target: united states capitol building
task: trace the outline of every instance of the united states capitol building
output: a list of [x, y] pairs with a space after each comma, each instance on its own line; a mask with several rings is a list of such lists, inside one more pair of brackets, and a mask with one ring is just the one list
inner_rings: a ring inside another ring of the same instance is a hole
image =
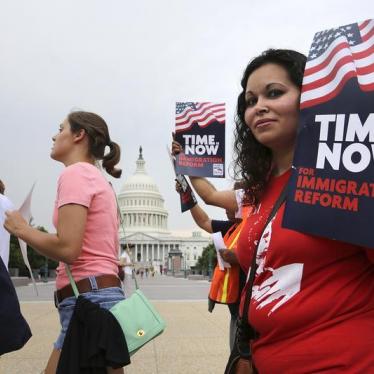
[[135, 173], [127, 179], [117, 196], [124, 225], [124, 230], [120, 227], [120, 237], [121, 247], [125, 248], [128, 243], [130, 250], [130, 256], [136, 267], [152, 268], [157, 272], [163, 271], [178, 272], [191, 269], [206, 246], [211, 243], [210, 236], [199, 230], [178, 232], [168, 230], [168, 212], [164, 206], [164, 200], [156, 184], [151, 176], [147, 174], [145, 167], [145, 161], [142, 154], [142, 149], [140, 146]]

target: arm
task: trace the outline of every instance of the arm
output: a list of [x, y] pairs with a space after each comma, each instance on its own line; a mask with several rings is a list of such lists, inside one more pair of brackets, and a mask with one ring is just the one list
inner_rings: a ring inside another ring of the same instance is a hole
[[195, 206], [190, 209], [191, 214], [195, 222], [200, 228], [209, 233], [212, 233], [213, 231], [212, 227], [211, 220], [204, 210], [198, 205], [200, 204], [196, 204]]
[[9, 232], [23, 240], [41, 254], [52, 259], [68, 263], [72, 263], [80, 256], [87, 216], [87, 208], [81, 205], [73, 204], [69, 204], [63, 206], [58, 209], [58, 225], [56, 234], [44, 233], [28, 225], [21, 215], [18, 211], [6, 212], [7, 217], [4, 226]]
[[[206, 204], [215, 206], [220, 207], [232, 212], [236, 212], [238, 209], [235, 192], [233, 191], [217, 191], [213, 185], [206, 179], [201, 177], [194, 177], [190, 176], [189, 178], [193, 187], [198, 195], [199, 195]], [[175, 139], [175, 135], [173, 132], [172, 135], [173, 139], [172, 144], [172, 154], [177, 155], [183, 150], [181, 145]]]
[[[195, 222], [200, 228], [209, 233], [212, 233], [213, 231], [212, 227], [211, 220], [204, 210], [196, 203], [193, 207], [189, 209], [193, 218]], [[178, 181], [176, 181], [176, 187], [175, 185], [176, 191], [180, 194], [184, 193], [183, 192], [182, 187]]]
[[195, 177], [189, 176], [192, 185], [196, 192], [202, 199], [206, 204], [215, 206], [223, 208], [229, 211], [234, 212], [238, 210], [238, 207], [236, 199], [235, 191], [231, 190], [223, 191], [217, 191], [215, 187], [206, 179], [201, 177]]

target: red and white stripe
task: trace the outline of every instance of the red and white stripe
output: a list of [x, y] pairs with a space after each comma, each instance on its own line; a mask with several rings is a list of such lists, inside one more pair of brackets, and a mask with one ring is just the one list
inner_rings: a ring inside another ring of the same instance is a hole
[[197, 109], [195, 110], [189, 107], [183, 112], [176, 116], [176, 131], [186, 131], [193, 125], [196, 121], [200, 127], [204, 127], [208, 126], [211, 122], [217, 121], [222, 124], [225, 123], [225, 103], [216, 103], [207, 102], [205, 103], [199, 103], [196, 105]]
[[307, 62], [304, 74], [303, 84], [300, 105], [301, 109], [316, 105], [327, 101], [337, 96], [347, 81], [351, 78], [356, 76], [359, 84], [362, 90], [367, 91], [374, 90], [374, 20], [368, 20], [358, 25], [363, 42], [355, 46], [350, 46], [345, 36], [338, 37], [320, 57]]

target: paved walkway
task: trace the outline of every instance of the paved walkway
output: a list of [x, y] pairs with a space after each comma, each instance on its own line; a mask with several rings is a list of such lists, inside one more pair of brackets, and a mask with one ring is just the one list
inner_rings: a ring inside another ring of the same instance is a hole
[[[206, 301], [209, 290], [210, 284], [207, 280], [190, 280], [182, 278], [175, 278], [171, 276], [166, 276], [144, 277], [143, 279], [137, 276], [139, 286], [146, 296], [152, 300], [160, 301], [163, 300], [185, 300], [195, 300]], [[20, 301], [49, 301], [53, 299], [53, 292], [55, 288], [55, 284], [52, 280], [46, 283], [40, 282], [37, 283], [37, 287], [39, 295], [36, 296], [33, 286], [30, 284], [26, 286], [15, 288]], [[125, 288], [130, 294], [134, 288], [134, 281], [131, 279], [127, 279]]]
[[[209, 284], [205, 281], [191, 281], [166, 277], [156, 277], [139, 281], [141, 288], [153, 302], [155, 306], [166, 321], [167, 325], [166, 331], [153, 341], [149, 343], [132, 357], [132, 364], [125, 369], [125, 374], [180, 374], [186, 373], [203, 374], [216, 374], [223, 373], [229, 352], [228, 341], [229, 314], [227, 306], [217, 305], [212, 314], [207, 311], [206, 297]], [[33, 291], [31, 287], [21, 287], [17, 289], [21, 302], [21, 308], [32, 329], [33, 336], [23, 349], [0, 357], [0, 374], [39, 374], [43, 370], [59, 330], [58, 316], [52, 302], [40, 300], [46, 297], [54, 285], [50, 283], [39, 286], [41, 298], [32, 297]], [[205, 300], [200, 300], [203, 295]]]

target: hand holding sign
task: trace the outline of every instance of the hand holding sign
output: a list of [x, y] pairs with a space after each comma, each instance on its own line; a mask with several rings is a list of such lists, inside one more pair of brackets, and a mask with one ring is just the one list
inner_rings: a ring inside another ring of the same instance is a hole
[[197, 203], [196, 197], [185, 176], [179, 174], [179, 175], [176, 176], [176, 180], [179, 187], [178, 188], [180, 195], [181, 209], [182, 213], [194, 207]]
[[179, 153], [183, 151], [183, 149], [181, 145], [178, 141], [175, 140], [175, 134], [176, 133], [172, 132], [172, 136], [173, 140], [172, 141], [171, 154], [174, 156], [178, 155]]
[[[180, 199], [181, 209], [182, 213], [194, 207], [197, 203], [196, 198], [187, 180], [184, 176], [180, 174], [176, 174], [176, 190], [180, 195]], [[167, 146], [167, 150], [170, 159], [172, 163], [175, 174], [176, 173], [175, 162], [175, 158]], [[173, 145], [174, 153], [176, 145], [175, 146], [173, 141]]]

